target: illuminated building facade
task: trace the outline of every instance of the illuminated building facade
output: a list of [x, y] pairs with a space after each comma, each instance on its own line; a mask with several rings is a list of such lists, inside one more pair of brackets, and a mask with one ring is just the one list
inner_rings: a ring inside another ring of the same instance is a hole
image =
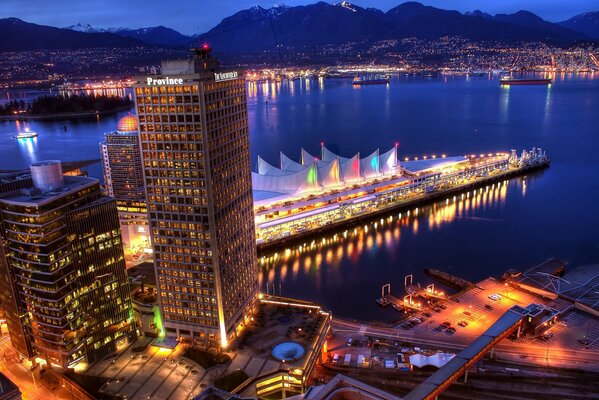
[[151, 234], [159, 298], [166, 334], [202, 341], [219, 343], [225, 347], [252, 314], [258, 290], [258, 283], [245, 81], [237, 77], [237, 73], [219, 70], [218, 61], [211, 57], [209, 48], [191, 49], [191, 58], [187, 60], [166, 61], [162, 63], [162, 75], [141, 77], [134, 86]]
[[3, 254], [0, 271], [3, 289], [10, 290], [10, 312], [20, 320], [9, 323], [9, 333], [18, 351], [28, 358], [39, 357], [50, 365], [63, 369], [73, 366], [81, 360], [92, 363], [117, 349], [117, 344], [133, 337], [134, 333], [129, 286], [126, 273], [115, 200], [101, 195], [99, 181], [90, 178], [77, 176], [63, 176], [60, 161], [46, 161], [32, 164], [31, 169], [33, 187], [4, 193], [0, 197], [1, 235]]
[[128, 115], [120, 119], [115, 132], [105, 133], [105, 141], [100, 146], [105, 186], [107, 194], [116, 199], [124, 246], [126, 250], [126, 254], [136, 261], [145, 256], [151, 249], [145, 199], [145, 190], [139, 142], [138, 124], [136, 116]]

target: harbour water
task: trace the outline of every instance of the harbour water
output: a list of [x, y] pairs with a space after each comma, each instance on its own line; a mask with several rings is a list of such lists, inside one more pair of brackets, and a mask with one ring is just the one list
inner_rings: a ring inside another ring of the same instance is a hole
[[[453, 198], [402, 215], [394, 214], [365, 226], [330, 234], [304, 246], [266, 255], [260, 265], [262, 290], [318, 301], [338, 316], [374, 320], [391, 320], [399, 315], [391, 309], [379, 309], [374, 301], [384, 283], [391, 283], [393, 293], [400, 296], [404, 275], [412, 273], [422, 284], [431, 282], [421, 271], [425, 268], [439, 268], [473, 281], [501, 273], [509, 268], [523, 269], [555, 256], [574, 266], [599, 262], [599, 213], [596, 208], [599, 191], [599, 75], [558, 75], [550, 86], [500, 87], [497, 78], [479, 77], [394, 77], [389, 85], [352, 86], [351, 80], [300, 80], [291, 82], [247, 84], [252, 156], [254, 163], [258, 154], [276, 166], [280, 150], [297, 159], [301, 147], [316, 155], [322, 141], [332, 150], [345, 155], [368, 154], [378, 147], [386, 149], [399, 142], [400, 158], [437, 154], [458, 155], [538, 147], [545, 149], [552, 160], [551, 168], [503, 184]], [[67, 160], [100, 158], [98, 144], [106, 131], [113, 130], [121, 114], [94, 120], [62, 122], [0, 123], [0, 169], [19, 169], [36, 160], [57, 158]], [[11, 136], [26, 125], [40, 134], [36, 139], [18, 141]], [[100, 166], [90, 167], [90, 175], [100, 178]]]

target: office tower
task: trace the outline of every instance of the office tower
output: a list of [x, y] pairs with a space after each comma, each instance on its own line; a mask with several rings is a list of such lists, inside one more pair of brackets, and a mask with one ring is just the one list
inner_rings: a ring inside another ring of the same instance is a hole
[[11, 290], [5, 300], [9, 303], [10, 314], [9, 333], [16, 349], [28, 358], [39, 357], [50, 365], [64, 369], [75, 365], [82, 359], [90, 364], [116, 349], [118, 343], [134, 337], [130, 295], [125, 268], [115, 200], [101, 195], [99, 181], [79, 176], [63, 176], [60, 161], [46, 161], [31, 164], [31, 180], [34, 187], [0, 193], [0, 213], [2, 249], [3, 256], [0, 265], [0, 272], [3, 289]]
[[145, 250], [150, 248], [149, 230], [147, 218], [147, 212], [145, 200], [145, 190], [139, 142], [138, 124], [136, 116], [128, 115], [119, 120], [116, 132], [105, 133], [105, 141], [100, 144], [105, 187], [108, 195], [116, 199], [123, 241], [127, 254], [136, 257], [143, 256]]
[[224, 347], [237, 333], [252, 312], [258, 290], [258, 285], [245, 82], [235, 71], [221, 71], [208, 46], [192, 50], [190, 59], [162, 62], [161, 76], [144, 76], [134, 85], [151, 233], [159, 296], [166, 333], [208, 342], [219, 342]]

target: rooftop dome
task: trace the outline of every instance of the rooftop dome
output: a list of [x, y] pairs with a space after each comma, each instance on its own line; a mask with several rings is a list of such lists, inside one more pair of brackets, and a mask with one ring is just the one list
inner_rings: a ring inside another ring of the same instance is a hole
[[138, 130], [138, 124], [137, 119], [134, 115], [130, 115], [130, 114], [125, 116], [120, 119], [117, 125], [117, 131], [125, 133], [130, 132], [137, 132]]

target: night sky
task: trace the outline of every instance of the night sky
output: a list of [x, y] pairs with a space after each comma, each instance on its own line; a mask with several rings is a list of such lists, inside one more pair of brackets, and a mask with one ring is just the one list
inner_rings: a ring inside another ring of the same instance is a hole
[[[210, 29], [224, 18], [238, 11], [256, 5], [267, 8], [278, 2], [275, 0], [98, 0], [0, 0], [0, 17], [16, 17], [33, 23], [62, 27], [78, 23], [89, 24], [95, 27], [122, 27], [135, 28], [162, 25], [173, 28], [185, 34], [202, 33]], [[574, 15], [589, 11], [593, 11], [599, 8], [597, 0], [503, 0], [491, 1], [469, 0], [420, 0], [424, 4], [446, 9], [454, 9], [462, 12], [480, 9], [491, 14], [502, 13], [512, 13], [524, 8], [537, 14], [547, 20], [555, 22], [567, 19]], [[359, 0], [352, 2], [363, 7], [375, 7], [385, 11], [403, 2], [403, 0]], [[317, 0], [286, 0], [283, 4], [292, 5], [313, 4]]]

